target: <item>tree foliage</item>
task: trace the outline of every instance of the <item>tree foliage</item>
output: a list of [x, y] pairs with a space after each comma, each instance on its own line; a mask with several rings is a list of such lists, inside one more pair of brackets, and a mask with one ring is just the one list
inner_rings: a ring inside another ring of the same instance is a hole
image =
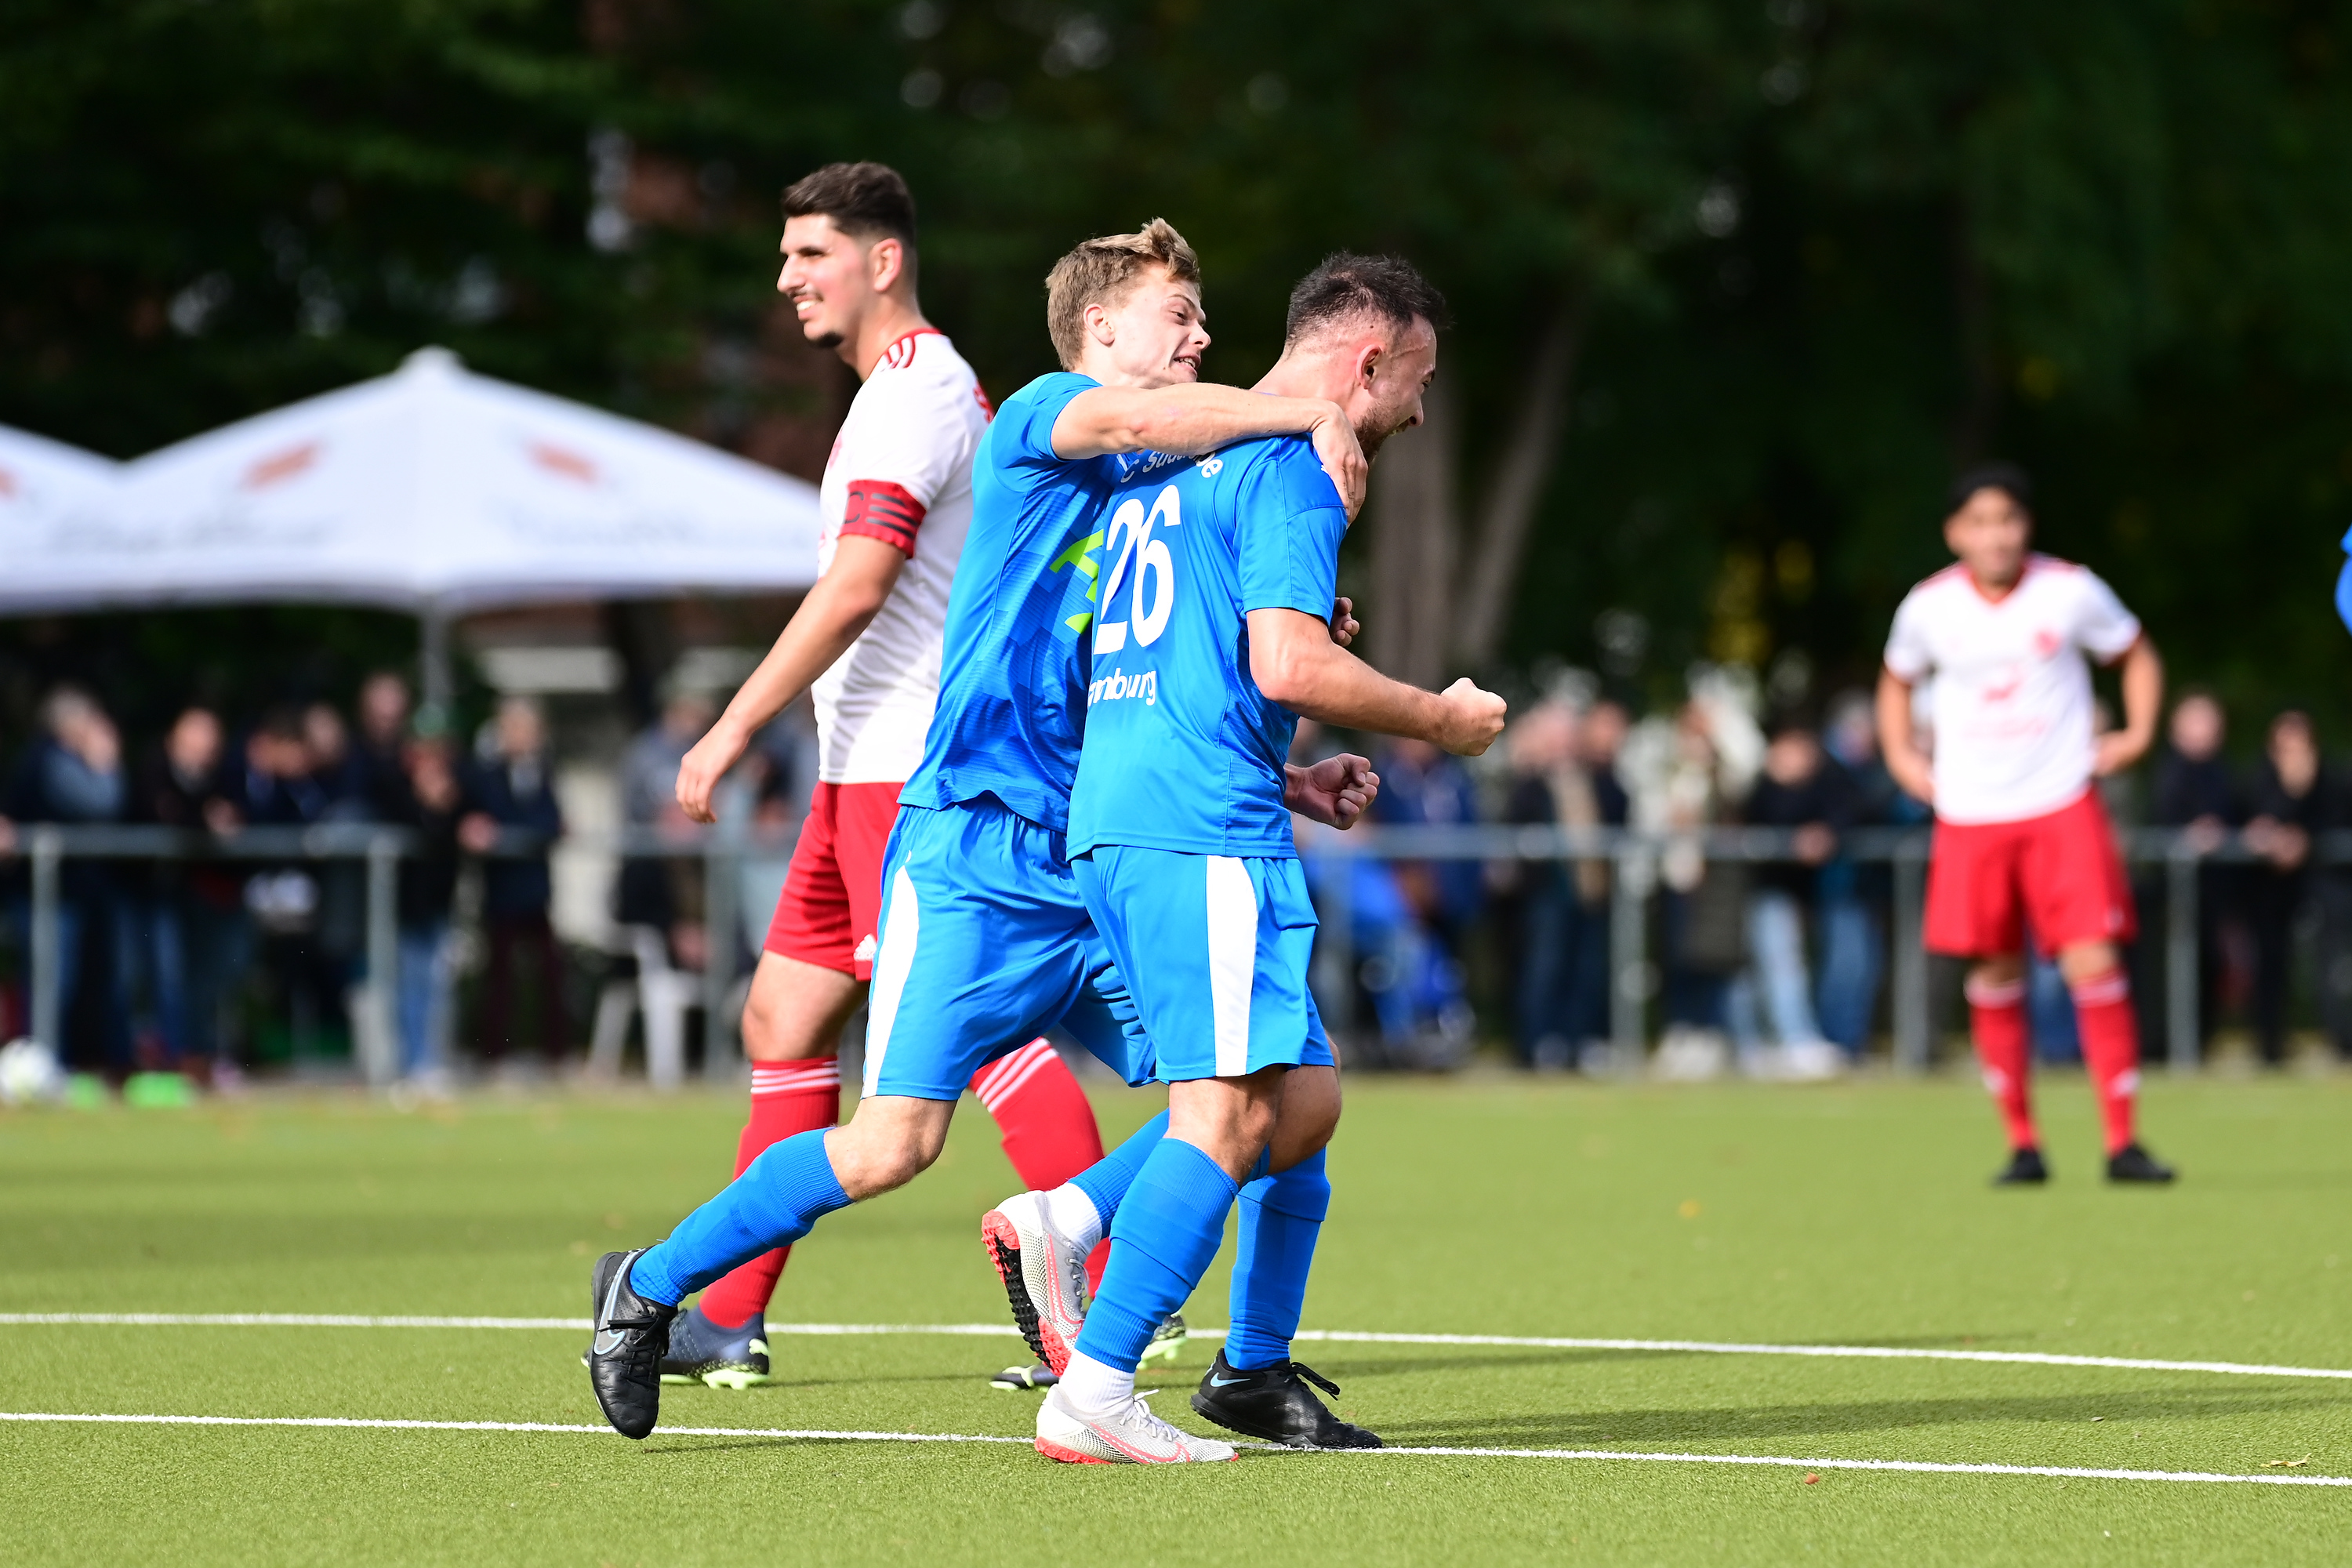
[[[805, 468], [843, 387], [778, 318], [769, 289], [778, 188], [824, 160], [877, 156], [907, 171], [922, 202], [925, 301], [1001, 393], [1051, 364], [1038, 311], [1045, 267], [1076, 237], [1166, 215], [1203, 251], [1218, 377], [1246, 383], [1272, 360], [1288, 281], [1330, 247], [1393, 247], [1420, 260], [1457, 305], [1444, 356], [1453, 427], [1397, 442], [1431, 470], [1367, 532], [1440, 528], [1452, 553], [1437, 660], [1598, 661], [1663, 696], [1697, 656], [1844, 680], [1867, 673], [1895, 596], [1936, 559], [1938, 497], [1955, 461], [2000, 449], [2042, 476], [2046, 542], [2113, 577], [2184, 670], [2250, 702], [2299, 699], [2352, 719], [2327, 592], [2352, 482], [2352, 183], [2346, 7], [2318, 0], [1373, 0], [1343, 8], [1293, 0], [805, 0], [787, 9], [740, 0], [7, 0], [0, 48], [0, 419], [123, 455], [390, 366], [421, 342], [446, 342], [488, 372], [668, 422]], [[1523, 544], [1498, 525], [1525, 492]]]

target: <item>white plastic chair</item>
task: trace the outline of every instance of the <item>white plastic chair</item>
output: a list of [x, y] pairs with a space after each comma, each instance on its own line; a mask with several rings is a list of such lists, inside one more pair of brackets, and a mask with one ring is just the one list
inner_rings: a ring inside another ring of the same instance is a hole
[[684, 1078], [686, 1012], [700, 998], [701, 976], [672, 966], [664, 933], [653, 926], [631, 925], [620, 929], [626, 951], [636, 962], [635, 978], [607, 980], [601, 993], [593, 1027], [589, 1068], [593, 1075], [617, 1078], [631, 1016], [643, 1010], [648, 1080], [656, 1090], [677, 1089]]

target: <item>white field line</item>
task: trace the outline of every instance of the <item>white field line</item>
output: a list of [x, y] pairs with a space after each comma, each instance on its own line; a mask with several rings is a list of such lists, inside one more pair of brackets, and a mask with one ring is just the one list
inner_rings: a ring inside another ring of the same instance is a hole
[[[2200, 1483], [2231, 1483], [2352, 1488], [2352, 1477], [2148, 1470], [2097, 1468], [1599, 1450], [1447, 1447], [1402, 1447], [1373, 1450], [1334, 1450], [1337, 1456], [1653, 1462], [1793, 1468]], [[61, 1424], [276, 1427], [616, 1436], [607, 1426], [569, 1424], [329, 1417], [247, 1417], [194, 1415], [21, 1413], [0, 1412], [0, 1422]], [[1029, 1438], [999, 1435], [897, 1433], [851, 1430], [704, 1427], [662, 1427], [659, 1436], [892, 1443], [1029, 1446]]]
[[[1619, 1338], [1521, 1337], [1489, 1335], [1302, 1330], [1296, 1337], [1299, 1342], [1631, 1351], [1642, 1352], [1770, 1355], [1838, 1359], [1923, 1360], [2348, 1380], [2352, 1370], [2214, 1361], [2186, 1361], [2041, 1352], [1874, 1346], [1787, 1344]], [[70, 1325], [128, 1326], [232, 1326], [589, 1331], [589, 1319], [337, 1315], [319, 1314], [0, 1313], [0, 1326]], [[1010, 1337], [1017, 1331], [1009, 1325], [983, 1323], [912, 1324], [770, 1323], [769, 1336], [848, 1337], [890, 1335]], [[1194, 1328], [1192, 1338], [1222, 1339], [1223, 1329]]]

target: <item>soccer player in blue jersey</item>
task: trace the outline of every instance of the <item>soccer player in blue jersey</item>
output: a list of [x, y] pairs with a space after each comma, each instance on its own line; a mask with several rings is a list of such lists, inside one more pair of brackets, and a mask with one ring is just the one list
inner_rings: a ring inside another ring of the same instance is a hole
[[[1087, 242], [1054, 269], [1047, 308], [1057, 353], [1076, 373], [1046, 377], [1009, 399], [983, 438], [975, 469], [973, 521], [950, 599], [940, 693], [921, 766], [908, 782], [884, 867], [884, 898], [868, 1019], [865, 1098], [849, 1124], [778, 1142], [656, 1247], [601, 1258], [593, 1283], [596, 1331], [588, 1363], [600, 1405], [619, 1431], [641, 1437], [656, 1425], [660, 1353], [678, 1301], [739, 1263], [804, 1235], [823, 1215], [903, 1184], [937, 1159], [957, 1099], [977, 1068], [1059, 1023], [1132, 1083], [1151, 1079], [1151, 1060], [1078, 896], [1061, 847], [1087, 687], [1086, 637], [1097, 595], [1100, 512], [1118, 475], [1111, 456], [1147, 449], [1203, 452], [1258, 435], [1297, 432], [1330, 466], [1325, 480], [1360, 500], [1364, 468], [1354, 423], [1330, 399], [1272, 397], [1194, 383], [1207, 340], [1193, 254], [1171, 227], [1157, 221], [1138, 234]], [[1362, 758], [1341, 758], [1289, 773], [1283, 794], [1303, 813], [1344, 827], [1359, 817], [1377, 784]], [[1107, 1216], [1157, 1137], [1156, 1127], [1103, 1162], [1088, 1191]], [[1326, 639], [1352, 632], [1343, 603], [1325, 605]]]
[[[1130, 467], [1108, 514], [1081, 761], [1071, 803], [1067, 847], [1083, 898], [1128, 984], [1171, 1100], [1167, 1135], [1152, 1146], [1117, 1211], [1108, 1270], [1062, 1375], [1037, 1414], [1036, 1447], [1064, 1462], [1171, 1463], [1234, 1458], [1231, 1446], [1189, 1434], [1153, 1415], [1133, 1391], [1134, 1368], [1156, 1325], [1198, 1285], [1243, 1186], [1266, 1178], [1292, 1072], [1315, 1060], [1318, 1039], [1306, 979], [1316, 925], [1285, 804], [1285, 767], [1297, 718], [1429, 741], [1460, 755], [1483, 752], [1503, 728], [1504, 702], [1465, 679], [1437, 694], [1388, 679], [1333, 643], [1325, 623], [1349, 513], [1306, 444], [1282, 437], [1247, 440], [1199, 458], [1156, 457]], [[1327, 397], [1347, 409], [1368, 457], [1390, 436], [1419, 423], [1444, 307], [1436, 290], [1402, 259], [1343, 255], [1331, 257], [1293, 291], [1282, 358], [1256, 389], [1270, 395]], [[1240, 1361], [1223, 1352], [1192, 1403], [1212, 1420], [1249, 1431], [1251, 1413], [1226, 1407], [1224, 1396], [1288, 1374], [1287, 1343], [1270, 1343]]]

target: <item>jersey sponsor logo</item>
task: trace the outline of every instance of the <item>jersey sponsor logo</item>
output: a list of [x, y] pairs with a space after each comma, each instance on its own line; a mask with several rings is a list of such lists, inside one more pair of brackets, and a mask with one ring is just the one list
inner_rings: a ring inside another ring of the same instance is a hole
[[1146, 670], [1131, 678], [1119, 668], [1114, 669], [1110, 674], [1094, 680], [1088, 687], [1088, 709], [1099, 702], [1140, 699], [1148, 707], [1156, 705], [1157, 685], [1157, 670]]
[[[1050, 563], [1049, 570], [1056, 574], [1073, 567], [1089, 580], [1086, 598], [1088, 604], [1094, 604], [1100, 587], [1098, 564], [1093, 552], [1104, 543], [1105, 534], [1099, 530], [1076, 537], [1064, 552]], [[1084, 635], [1093, 617], [1092, 610], [1074, 614], [1065, 618], [1064, 625], [1074, 633]]]

